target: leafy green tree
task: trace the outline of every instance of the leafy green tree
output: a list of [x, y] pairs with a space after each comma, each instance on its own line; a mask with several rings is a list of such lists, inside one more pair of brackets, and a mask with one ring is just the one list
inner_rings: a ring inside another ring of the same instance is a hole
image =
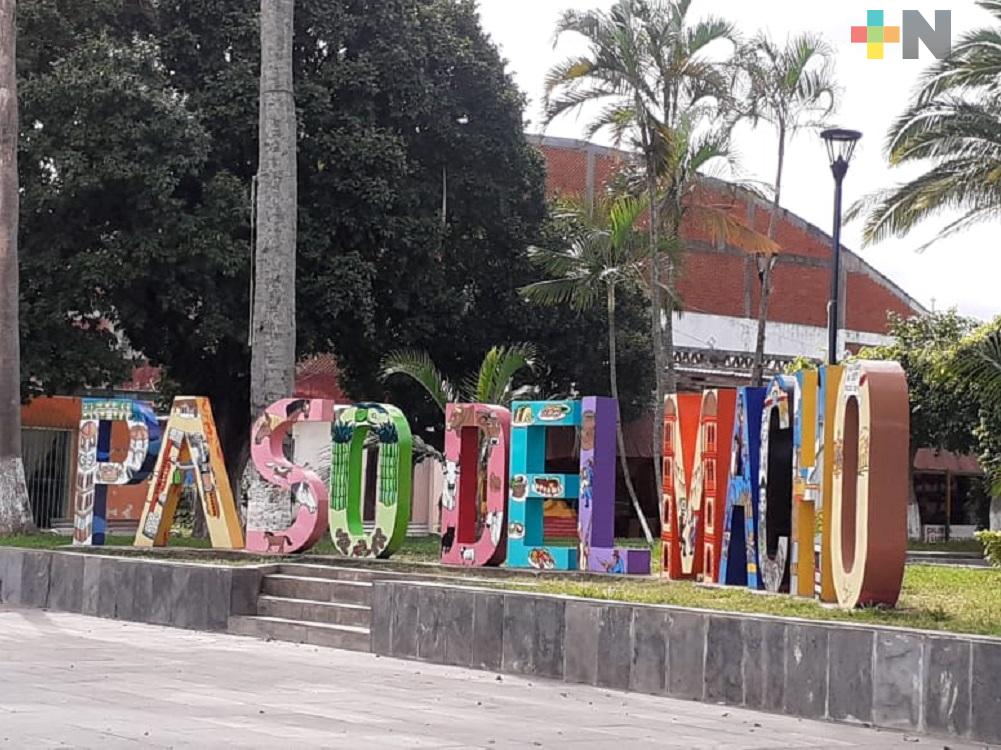
[[[27, 354], [25, 389], [61, 390], [116, 381], [124, 365], [117, 337], [165, 369], [166, 390], [196, 392], [211, 397], [232, 471], [246, 447], [249, 406], [248, 324], [251, 246], [251, 187], [257, 166], [259, 42], [258, 9], [244, 0], [156, 3], [85, 0], [72, 4], [23, 0], [19, 21], [25, 37], [20, 72], [24, 86], [23, 164], [29, 165], [24, 195], [25, 303], [35, 314], [22, 330]], [[297, 355], [333, 351], [348, 392], [361, 399], [382, 393], [377, 366], [386, 352], [403, 347], [421, 348], [460, 371], [473, 368], [484, 350], [531, 316], [516, 290], [532, 278], [525, 251], [544, 218], [542, 162], [522, 134], [523, 101], [492, 44], [481, 29], [473, 2], [389, 0], [375, 4], [303, 0], [297, 2], [293, 59], [298, 111]], [[57, 330], [58, 349], [39, 337]], [[74, 366], [60, 371], [61, 357]]]
[[382, 363], [382, 379], [388, 379], [396, 375], [405, 375], [420, 385], [443, 414], [447, 404], [455, 402], [493, 404], [507, 407], [514, 400], [528, 394], [528, 390], [515, 388], [515, 376], [523, 369], [533, 370], [536, 360], [536, 352], [534, 346], [525, 343], [506, 346], [495, 346], [488, 351], [476, 373], [468, 375], [459, 386], [453, 384], [434, 363], [426, 352], [410, 351], [392, 352]]
[[990, 513], [990, 529], [1001, 530], [1001, 317], [981, 326], [961, 340], [950, 353], [945, 365], [958, 383], [964, 384], [971, 397], [975, 397], [980, 409], [980, 419], [973, 432], [979, 451], [980, 462], [990, 482], [992, 498]]
[[914, 489], [913, 466], [917, 450], [923, 447], [934, 448], [965, 454], [978, 452], [978, 443], [974, 432], [981, 420], [979, 401], [971, 390], [969, 381], [956, 377], [956, 370], [950, 364], [954, 348], [977, 327], [976, 321], [949, 310], [907, 319], [892, 317], [890, 333], [894, 340], [891, 344], [863, 349], [859, 356], [866, 359], [899, 361], [907, 376], [910, 404], [910, 440], [908, 529], [912, 539], [920, 536], [921, 522]]
[[865, 214], [864, 238], [868, 244], [893, 235], [902, 236], [922, 221], [947, 211], [961, 211], [930, 243], [982, 221], [996, 221], [1001, 207], [1001, 188], [997, 176], [1001, 168], [1001, 80], [997, 74], [1001, 66], [1001, 2], [997, 0], [978, 0], [977, 4], [992, 15], [996, 25], [967, 32], [955, 43], [949, 55], [929, 68], [908, 109], [894, 123], [888, 136], [887, 155], [892, 166], [920, 165], [922, 175], [867, 197], [853, 207], [852, 215]]
[[[762, 33], [755, 38], [744, 52], [742, 62], [748, 77], [748, 115], [754, 124], [763, 121], [775, 126], [777, 136], [777, 167], [773, 185], [772, 206], [767, 235], [768, 239], [774, 240], [781, 200], [787, 143], [803, 128], [816, 129], [837, 107], [837, 94], [833, 66], [833, 50], [820, 36], [803, 34], [790, 39], [782, 47]], [[773, 270], [777, 254], [760, 252], [755, 254], [761, 287], [756, 344], [751, 376], [752, 386], [762, 386], [767, 321]]]
[[[617, 288], [640, 282], [645, 255], [642, 235], [637, 224], [646, 209], [645, 202], [627, 197], [600, 201], [590, 210], [579, 205], [574, 213], [584, 230], [574, 236], [567, 247], [560, 249], [535, 248], [533, 259], [551, 278], [522, 287], [522, 294], [529, 300], [542, 305], [567, 305], [578, 310], [591, 309], [604, 303], [607, 316], [609, 363], [608, 369], [612, 398], [619, 400], [617, 353]], [[616, 426], [619, 459], [630, 500], [649, 544], [653, 544], [653, 538], [638, 499], [629, 470], [621, 417]]]

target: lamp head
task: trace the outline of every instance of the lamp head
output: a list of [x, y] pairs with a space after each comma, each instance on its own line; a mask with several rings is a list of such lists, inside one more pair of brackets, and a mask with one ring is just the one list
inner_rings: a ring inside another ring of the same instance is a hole
[[847, 170], [852, 158], [857, 144], [862, 135], [859, 131], [838, 128], [825, 130], [820, 134], [826, 145], [831, 166], [836, 175], [840, 172], [842, 177]]

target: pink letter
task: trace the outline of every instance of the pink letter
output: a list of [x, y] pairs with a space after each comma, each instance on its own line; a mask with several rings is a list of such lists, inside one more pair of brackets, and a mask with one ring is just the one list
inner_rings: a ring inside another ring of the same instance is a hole
[[[316, 472], [317, 466], [300, 466], [286, 458], [282, 445], [297, 422], [334, 422], [334, 402], [329, 400], [309, 399], [284, 399], [267, 408], [264, 415], [256, 422], [252, 432], [251, 457], [262, 478], [270, 484], [290, 490], [295, 505], [292, 526], [283, 530], [269, 530], [262, 528], [260, 508], [255, 507], [261, 500], [252, 498], [248, 512], [246, 550], [254, 552], [284, 554], [307, 550], [319, 541], [328, 529], [328, 493], [326, 485]], [[329, 436], [325, 442], [329, 450]]]

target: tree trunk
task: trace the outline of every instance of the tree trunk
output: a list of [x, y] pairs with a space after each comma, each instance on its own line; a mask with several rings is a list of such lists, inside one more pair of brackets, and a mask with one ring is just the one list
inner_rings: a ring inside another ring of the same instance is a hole
[[[775, 256], [768, 256], [758, 259], [758, 266], [761, 287], [760, 292], [756, 345], [753, 361], [751, 377], [751, 386], [762, 387], [764, 378], [764, 362], [767, 320], [771, 289], [771, 276], [775, 261]], [[780, 209], [781, 189], [784, 166], [786, 133], [784, 126], [780, 124], [779, 131], [778, 163], [774, 189], [774, 195], [767, 236], [769, 240], [774, 240], [778, 214]]]
[[[256, 420], [273, 401], [293, 395], [296, 357], [296, 323], [297, 159], [297, 130], [293, 85], [294, 0], [261, 0], [260, 23], [261, 51], [259, 153], [255, 271], [251, 351], [250, 418]], [[280, 503], [275, 503], [276, 524], [280, 527], [289, 514], [285, 506], [287, 499], [284, 492]], [[248, 461], [245, 477], [252, 484], [260, 482], [252, 463]]]
[[989, 530], [994, 531], [1001, 531], [1001, 497], [995, 496], [991, 497], [989, 512]]
[[[675, 307], [674, 264], [669, 257], [666, 270], [666, 277], [664, 281], [667, 297], [664, 306], [664, 322], [662, 328], [662, 355], [665, 361], [664, 390], [664, 395], [677, 393], [678, 383], [675, 361], [675, 351], [673, 337], [673, 315]], [[681, 222], [681, 212], [672, 207], [670, 217], [670, 236], [680, 244], [681, 240], [680, 232]]]
[[19, 314], [19, 280], [17, 242], [19, 211], [19, 192], [17, 154], [18, 134], [18, 112], [15, 55], [15, 0], [0, 0], [0, 535], [23, 533], [34, 529], [28, 498], [21, 452]]
[[[641, 136], [644, 152], [649, 211], [649, 224], [648, 228], [651, 271], [651, 344], [653, 348], [655, 368], [655, 389], [652, 437], [652, 451], [657, 495], [662, 491], [663, 482], [662, 471], [662, 441], [664, 397], [665, 392], [664, 383], [665, 364], [662, 344], [661, 317], [662, 310], [659, 261], [659, 242], [658, 231], [659, 217], [656, 186], [655, 167], [649, 133], [646, 124], [641, 127]], [[643, 112], [641, 102], [637, 99], [637, 112], [641, 117]]]
[[[620, 411], [616, 426], [619, 459], [625, 483], [631, 502], [648, 544], [653, 544], [653, 537], [639, 501], [631, 477], [625, 447], [621, 415]], [[617, 376], [616, 312], [615, 287], [610, 283], [607, 287], [607, 301], [609, 345], [610, 384], [612, 397], [619, 403], [619, 394]]]

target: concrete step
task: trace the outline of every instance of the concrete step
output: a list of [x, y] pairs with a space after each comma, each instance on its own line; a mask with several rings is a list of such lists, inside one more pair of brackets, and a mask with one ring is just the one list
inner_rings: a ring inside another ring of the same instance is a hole
[[333, 580], [368, 582], [380, 580], [437, 581], [449, 574], [448, 569], [434, 570], [427, 572], [421, 572], [413, 570], [392, 570], [376, 565], [369, 567], [342, 567], [335, 564], [325, 563], [281, 563], [278, 572], [283, 575], [292, 575], [300, 577], [326, 578]]
[[298, 621], [305, 621], [368, 628], [371, 622], [371, 608], [363, 605], [296, 599], [263, 595], [258, 598], [258, 615]]
[[262, 578], [262, 594], [284, 598], [369, 606], [371, 602], [372, 584], [368, 582], [341, 580], [318, 577], [310, 577], [281, 574], [268, 574]]
[[341, 649], [368, 652], [371, 648], [369, 631], [367, 628], [314, 622], [299, 622], [285, 618], [262, 616], [235, 616], [228, 619], [228, 631], [233, 634]]
[[339, 567], [329, 565], [300, 563], [281, 563], [280, 568], [280, 574], [304, 577], [321, 578], [344, 581], [369, 582], [378, 577], [377, 571], [363, 568]]

